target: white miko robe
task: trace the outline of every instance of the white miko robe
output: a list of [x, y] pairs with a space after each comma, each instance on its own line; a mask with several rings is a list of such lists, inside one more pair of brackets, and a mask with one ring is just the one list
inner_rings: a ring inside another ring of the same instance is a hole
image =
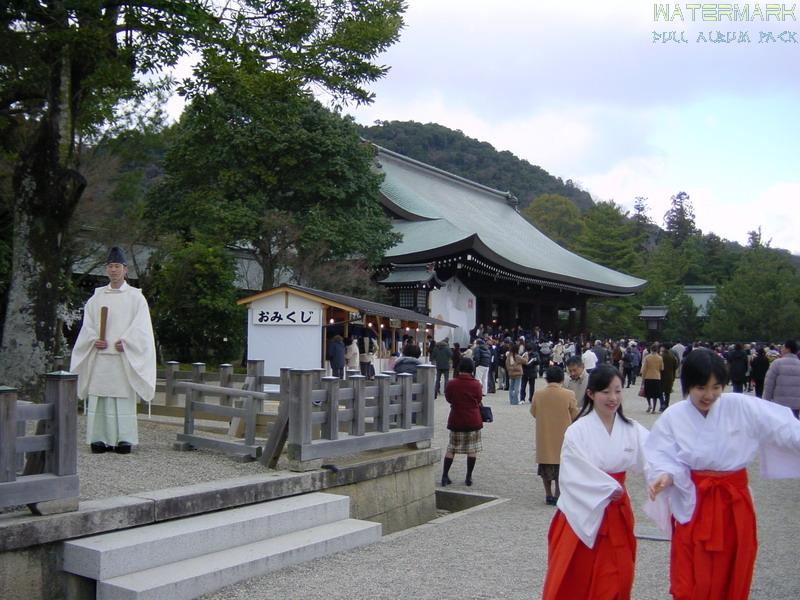
[[[138, 444], [138, 430], [136, 424], [136, 397], [150, 402], [155, 395], [156, 360], [154, 339], [148, 304], [139, 290], [124, 282], [118, 290], [108, 285], [97, 289], [85, 305], [83, 324], [72, 352], [70, 370], [78, 374], [78, 398], [87, 399], [87, 443], [102, 441], [111, 446], [120, 441]], [[97, 350], [94, 345], [100, 334], [100, 313], [103, 306], [108, 307], [106, 333], [107, 349]], [[123, 341], [124, 352], [118, 352], [114, 346], [117, 340]]]
[[673, 477], [673, 484], [658, 495], [655, 503], [648, 502], [644, 510], [666, 534], [671, 532], [670, 514], [681, 524], [687, 524], [693, 516], [696, 503], [696, 489], [691, 477], [691, 470], [736, 471], [744, 468], [755, 458], [757, 451], [761, 451], [761, 475], [765, 478], [800, 477], [800, 423], [788, 408], [754, 397], [736, 393], [727, 393], [720, 396], [705, 416], [688, 400], [671, 405], [656, 422], [645, 445], [651, 481], [664, 472]]
[[643, 445], [648, 435], [648, 430], [634, 420], [626, 424], [617, 415], [610, 435], [596, 412], [592, 411], [579, 419], [567, 428], [561, 453], [559, 474], [560, 496], [557, 503], [558, 508], [563, 513], [576, 536], [589, 548], [593, 548], [607, 506], [613, 493], [622, 487], [609, 473], [630, 472], [644, 473], [645, 465]]

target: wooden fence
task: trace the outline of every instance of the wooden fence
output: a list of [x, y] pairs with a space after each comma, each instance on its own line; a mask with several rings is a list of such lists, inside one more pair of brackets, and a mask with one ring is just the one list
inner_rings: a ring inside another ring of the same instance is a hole
[[[280, 378], [264, 376], [264, 361], [248, 361], [248, 373], [244, 379], [242, 388], [233, 388], [234, 378], [231, 365], [221, 365], [219, 385], [204, 383], [205, 363], [196, 363], [192, 365], [191, 381], [179, 380], [176, 367], [178, 363], [168, 363], [165, 386], [173, 396], [184, 392], [184, 432], [177, 435], [176, 450], [189, 450], [200, 447], [217, 450], [244, 460], [251, 460], [261, 456], [261, 446], [255, 444], [256, 428], [259, 416], [265, 415], [265, 400], [278, 399], [279, 393], [262, 392], [264, 384], [279, 383]], [[229, 421], [229, 437], [234, 438], [244, 438], [243, 441], [227, 440], [195, 433], [195, 420], [199, 418], [215, 418]], [[207, 402], [212, 398], [217, 398], [217, 403]]]
[[[407, 444], [429, 443], [433, 436], [433, 398], [435, 366], [420, 365], [416, 376], [386, 372], [369, 381], [355, 371], [349, 371], [346, 380], [325, 376], [325, 369], [296, 370], [281, 368], [279, 377], [264, 376], [264, 361], [248, 361], [248, 373], [242, 388], [215, 386], [197, 382], [200, 364], [195, 365], [195, 381], [174, 381], [174, 393], [185, 393], [184, 433], [177, 435], [176, 449], [210, 448], [244, 460], [259, 458], [264, 465], [274, 468], [287, 441], [291, 468], [311, 468], [321, 460], [359, 452]], [[195, 419], [213, 417], [231, 420], [228, 440], [195, 432]], [[256, 425], [264, 416], [269, 418], [267, 435], [262, 447], [256, 440]], [[265, 385], [277, 386], [277, 390], [263, 392]], [[219, 398], [219, 404], [209, 403], [211, 397]]]
[[[18, 401], [15, 388], [0, 388], [0, 507], [6, 507], [27, 504], [34, 513], [40, 513], [46, 503], [50, 503], [47, 513], [78, 509], [79, 481], [77, 473], [77, 375], [64, 372], [55, 372], [45, 375], [44, 401], [38, 404]], [[26, 436], [25, 422], [38, 420], [35, 434]], [[23, 459], [27, 454], [27, 465], [22, 469]]]
[[[433, 437], [434, 415], [434, 383], [436, 368], [431, 365], [420, 365], [417, 370], [417, 383], [411, 374], [390, 375], [386, 374], [376, 375], [373, 382], [358, 374], [344, 381], [334, 377], [322, 377], [320, 389], [313, 389], [314, 373], [308, 370], [291, 370], [290, 377], [288, 420], [288, 454], [294, 468], [304, 469], [304, 463], [312, 469], [317, 461], [366, 451], [412, 443], [429, 443]], [[315, 425], [319, 425], [320, 434], [318, 438], [312, 435]]]

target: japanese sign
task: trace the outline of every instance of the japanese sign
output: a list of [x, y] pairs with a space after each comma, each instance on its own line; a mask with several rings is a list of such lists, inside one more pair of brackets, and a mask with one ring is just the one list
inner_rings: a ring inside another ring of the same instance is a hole
[[258, 325], [319, 325], [320, 321], [319, 310], [313, 309], [302, 309], [285, 308], [278, 310], [253, 310], [253, 324]]

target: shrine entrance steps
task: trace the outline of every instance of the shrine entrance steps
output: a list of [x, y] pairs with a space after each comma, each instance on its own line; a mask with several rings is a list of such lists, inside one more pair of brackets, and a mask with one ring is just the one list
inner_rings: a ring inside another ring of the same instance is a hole
[[96, 582], [96, 598], [120, 600], [135, 599], [190, 599], [215, 591], [228, 585], [285, 567], [377, 541], [381, 538], [381, 524], [350, 519], [350, 497], [324, 493], [311, 493], [267, 502], [78, 539], [64, 544], [63, 570]]

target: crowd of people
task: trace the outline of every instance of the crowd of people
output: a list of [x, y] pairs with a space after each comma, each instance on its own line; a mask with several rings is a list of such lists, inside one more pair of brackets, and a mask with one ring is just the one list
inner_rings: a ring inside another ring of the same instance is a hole
[[[558, 506], [548, 534], [548, 566], [542, 594], [543, 599], [600, 598], [630, 598], [635, 570], [636, 547], [633, 510], [624, 484], [629, 471], [645, 476], [649, 498], [644, 511], [671, 537], [670, 594], [677, 600], [721, 598], [743, 600], [749, 596], [757, 548], [756, 518], [745, 469], [761, 451], [761, 472], [765, 478], [800, 477], [800, 360], [797, 342], [789, 340], [779, 347], [734, 344], [728, 347], [655, 343], [646, 348], [625, 340], [609, 347], [599, 341], [568, 357], [539, 352], [544, 342], [477, 340], [472, 351], [490, 347], [502, 358], [489, 363], [505, 367], [505, 377], [498, 377], [514, 395], [529, 363], [545, 369], [547, 386], [533, 393], [530, 413], [536, 420], [536, 456], [545, 491], [545, 503]], [[651, 431], [623, 415], [622, 390], [635, 384], [638, 375], [643, 379], [640, 394], [648, 403], [648, 412], [662, 412]], [[472, 379], [470, 407], [480, 443], [479, 390], [486, 392], [482, 381]], [[453, 415], [458, 413], [460, 390], [466, 382], [444, 389]], [[461, 434], [451, 428], [451, 442], [445, 462], [444, 484]], [[685, 401], [670, 405], [673, 383], [678, 376]], [[460, 360], [460, 378], [469, 379], [472, 359]], [[470, 478], [476, 452], [474, 443], [461, 452], [470, 452]], [[569, 381], [565, 381], [563, 366], [569, 370]], [[732, 393], [722, 393], [730, 381]], [[750, 388], [756, 397], [743, 393]]]

